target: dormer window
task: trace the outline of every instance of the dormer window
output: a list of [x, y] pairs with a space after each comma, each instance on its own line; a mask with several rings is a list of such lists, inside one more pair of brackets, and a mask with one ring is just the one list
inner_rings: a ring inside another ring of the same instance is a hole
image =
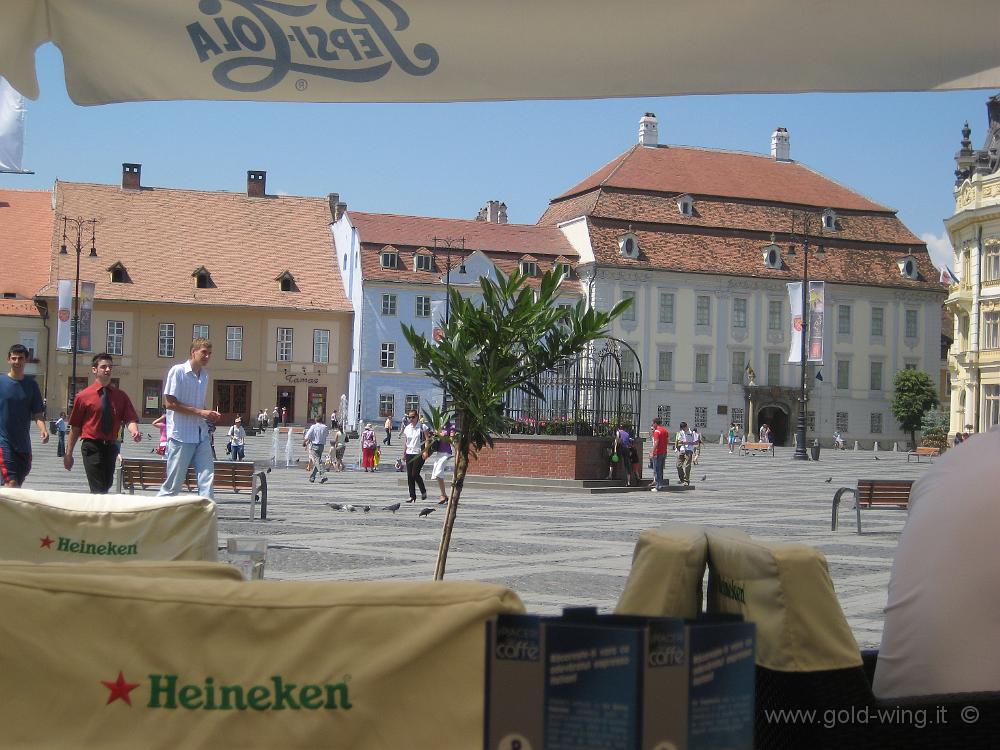
[[110, 281], [113, 283], [127, 283], [130, 281], [127, 270], [123, 264], [119, 261], [106, 269], [110, 275]]
[[572, 277], [573, 271], [572, 265], [567, 262], [557, 262], [555, 268], [558, 274], [564, 279]]
[[195, 280], [196, 288], [202, 289], [206, 289], [214, 287], [210, 272], [203, 266], [201, 266], [192, 273], [192, 276]]
[[430, 254], [424, 253], [419, 253], [414, 256], [414, 271], [422, 271], [429, 272], [433, 270], [433, 258]]
[[285, 270], [274, 279], [279, 282], [279, 289], [283, 292], [290, 292], [299, 291], [295, 280], [292, 274], [287, 270]]
[[775, 241], [775, 236], [772, 232], [771, 239], [771, 243], [763, 248], [763, 258], [765, 267], [771, 269], [781, 269], [783, 265], [781, 250], [780, 246]]
[[380, 252], [380, 264], [382, 268], [393, 269], [399, 268], [399, 255], [397, 249], [387, 246]]
[[837, 231], [837, 215], [835, 211], [831, 209], [827, 209], [823, 212], [822, 219], [822, 225], [823, 231]]
[[907, 255], [897, 260], [897, 266], [902, 277], [911, 280], [919, 280], [919, 272], [916, 258], [912, 255]]
[[676, 200], [679, 212], [683, 216], [689, 217], [694, 215], [694, 201], [691, 195], [686, 194], [684, 195], [678, 196]]
[[634, 259], [638, 258], [640, 250], [639, 240], [637, 236], [630, 232], [619, 237], [618, 241], [619, 251], [622, 257]]
[[538, 275], [538, 266], [537, 261], [529, 259], [521, 259], [519, 266], [521, 273], [526, 276], [533, 277]]

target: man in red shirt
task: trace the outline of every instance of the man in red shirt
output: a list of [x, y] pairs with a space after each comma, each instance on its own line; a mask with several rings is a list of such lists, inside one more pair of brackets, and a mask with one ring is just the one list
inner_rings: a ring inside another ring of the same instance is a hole
[[653, 465], [654, 485], [650, 490], [656, 492], [662, 490], [666, 486], [663, 475], [665, 461], [669, 443], [669, 432], [662, 424], [661, 418], [657, 417], [652, 420], [652, 429], [651, 433], [652, 443], [651, 457]]
[[64, 460], [65, 470], [71, 470], [74, 463], [73, 453], [77, 441], [82, 437], [81, 454], [91, 493], [105, 495], [112, 486], [119, 449], [117, 438], [122, 422], [126, 425], [135, 442], [142, 440], [137, 423], [138, 417], [127, 394], [111, 384], [113, 365], [112, 356], [103, 352], [92, 359], [92, 370], [96, 379], [91, 385], [76, 395], [69, 421], [70, 433]]

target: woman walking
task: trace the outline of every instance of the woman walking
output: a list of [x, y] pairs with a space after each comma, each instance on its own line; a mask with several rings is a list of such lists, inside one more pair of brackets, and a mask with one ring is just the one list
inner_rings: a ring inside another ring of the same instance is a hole
[[612, 447], [612, 454], [618, 457], [617, 463], [621, 470], [621, 476], [625, 481], [626, 487], [631, 486], [631, 456], [632, 438], [624, 423], [620, 423], [616, 432]]
[[331, 447], [331, 452], [334, 464], [335, 471], [340, 472], [344, 470], [343, 458], [346, 450], [346, 444], [344, 441], [344, 434], [338, 423], [335, 421], [332, 428], [329, 439]]
[[377, 442], [372, 423], [367, 423], [361, 435], [362, 465], [365, 472], [374, 471], [375, 467], [374, 460], [374, 455]]
[[229, 429], [228, 433], [231, 459], [235, 461], [242, 461], [245, 457], [245, 444], [246, 432], [242, 425], [242, 420], [240, 416], [237, 416], [233, 424]]

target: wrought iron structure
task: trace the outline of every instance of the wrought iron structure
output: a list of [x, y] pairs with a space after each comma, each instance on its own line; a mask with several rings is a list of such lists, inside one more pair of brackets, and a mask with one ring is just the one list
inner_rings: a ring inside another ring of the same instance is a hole
[[512, 434], [535, 434], [607, 436], [620, 422], [637, 428], [641, 410], [642, 374], [641, 364], [635, 350], [626, 342], [612, 338], [598, 339], [584, 352], [541, 374], [535, 382], [544, 398], [539, 399], [520, 389], [508, 393], [504, 403]]

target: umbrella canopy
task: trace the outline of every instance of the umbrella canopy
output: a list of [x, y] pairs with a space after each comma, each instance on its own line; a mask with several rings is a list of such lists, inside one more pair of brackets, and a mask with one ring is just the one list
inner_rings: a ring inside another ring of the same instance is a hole
[[1000, 86], [1000, 8], [995, 0], [713, 0], [461, 0], [327, 0], [318, 2], [253, 0], [0, 0], [0, 74], [25, 96], [38, 98], [33, 51], [51, 40], [63, 51], [69, 95], [79, 104], [178, 99], [227, 99], [326, 102], [386, 102], [608, 97], [753, 92], [925, 90]]

